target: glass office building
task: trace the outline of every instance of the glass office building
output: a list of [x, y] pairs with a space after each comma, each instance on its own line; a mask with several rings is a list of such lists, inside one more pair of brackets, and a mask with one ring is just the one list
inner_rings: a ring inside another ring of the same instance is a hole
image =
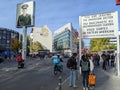
[[74, 39], [76, 38], [74, 34], [74, 33], [78, 31], [72, 27], [72, 23], [69, 23], [61, 27], [57, 30], [54, 32], [54, 36], [53, 43], [54, 51], [60, 53], [68, 55], [70, 55], [74, 52], [78, 52], [77, 51], [78, 47], [77, 49], [77, 45], [78, 44], [74, 43]]
[[64, 31], [66, 32], [61, 33], [58, 35], [54, 37], [54, 48], [55, 50], [59, 50], [70, 49], [70, 31], [68, 30]]
[[13, 38], [18, 38], [19, 40], [19, 33], [13, 30], [8, 29], [4, 28], [0, 28], [0, 52], [7, 51], [5, 50], [10, 50], [11, 40]]

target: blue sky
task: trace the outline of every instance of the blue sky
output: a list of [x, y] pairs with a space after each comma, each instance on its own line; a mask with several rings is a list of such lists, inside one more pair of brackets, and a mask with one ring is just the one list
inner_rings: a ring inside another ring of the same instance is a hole
[[[107, 12], [118, 11], [119, 17], [120, 18], [120, 9], [120, 5], [116, 6], [116, 0], [34, 0], [36, 5], [35, 6], [35, 27], [41, 27], [45, 25], [47, 25], [52, 32], [53, 32], [57, 29], [66, 24], [70, 22], [72, 23], [73, 27], [79, 31], [79, 16], [93, 14], [102, 13]], [[16, 12], [17, 4], [30, 1], [32, 0], [1, 0], [0, 5], [0, 27], [2, 27], [12, 29], [17, 31], [21, 33], [22, 33], [22, 28], [16, 28]], [[31, 27], [30, 26], [27, 30], [28, 35], [29, 34], [31, 29]], [[119, 22], [120, 22], [120, 20], [119, 18]], [[119, 27], [120, 27], [120, 25], [119, 23]]]

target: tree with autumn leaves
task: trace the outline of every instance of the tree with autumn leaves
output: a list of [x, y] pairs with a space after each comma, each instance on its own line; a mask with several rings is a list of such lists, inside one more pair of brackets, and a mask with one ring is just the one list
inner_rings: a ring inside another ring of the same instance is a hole
[[[37, 42], [33, 42], [30, 46], [30, 38], [31, 37], [27, 36], [27, 53], [31, 52], [30, 51], [30, 49], [34, 52], [36, 52], [40, 50], [43, 50], [43, 47], [40, 42], [36, 41]], [[11, 39], [11, 45], [10, 46], [11, 50], [15, 51], [13, 52], [19, 52], [17, 51], [22, 50], [22, 35], [19, 37], [21, 37], [20, 41], [16, 38]]]
[[[11, 41], [11, 45], [10, 46], [11, 50], [15, 51], [13, 52], [19, 52], [17, 51], [22, 50], [22, 35], [20, 35], [20, 40], [17, 39], [19, 38], [12, 38]], [[27, 36], [27, 52], [29, 52], [30, 43], [29, 38], [29, 36]]]
[[22, 42], [17, 39], [18, 38], [14, 38], [12, 39], [11, 40], [11, 45], [10, 46], [11, 50], [15, 51], [13, 52], [18, 52], [18, 50], [22, 48]]
[[30, 49], [35, 52], [38, 52], [39, 50], [43, 50], [43, 47], [40, 42], [36, 41], [37, 42], [33, 42], [31, 46], [30, 44]]
[[110, 38], [93, 38], [95, 39], [91, 39], [90, 43], [91, 47], [90, 45], [90, 51], [95, 52], [97, 52], [103, 50], [116, 49], [117, 47], [113, 44], [109, 43]]

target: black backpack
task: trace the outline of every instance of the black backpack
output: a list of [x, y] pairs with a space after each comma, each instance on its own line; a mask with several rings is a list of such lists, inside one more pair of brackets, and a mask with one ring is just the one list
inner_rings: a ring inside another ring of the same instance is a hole
[[69, 70], [71, 66], [72, 68], [72, 61], [70, 57], [67, 61], [66, 65], [68, 69], [69, 67]]
[[89, 62], [87, 61], [83, 61], [82, 59], [81, 63], [82, 67], [81, 66], [82, 71], [88, 71], [89, 69]]

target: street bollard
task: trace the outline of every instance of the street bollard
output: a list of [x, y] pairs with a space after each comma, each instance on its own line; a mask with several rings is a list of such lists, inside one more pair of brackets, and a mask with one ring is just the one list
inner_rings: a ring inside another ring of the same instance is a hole
[[59, 88], [59, 90], [62, 90], [62, 77], [60, 75], [59, 80], [59, 84], [58, 82]]

